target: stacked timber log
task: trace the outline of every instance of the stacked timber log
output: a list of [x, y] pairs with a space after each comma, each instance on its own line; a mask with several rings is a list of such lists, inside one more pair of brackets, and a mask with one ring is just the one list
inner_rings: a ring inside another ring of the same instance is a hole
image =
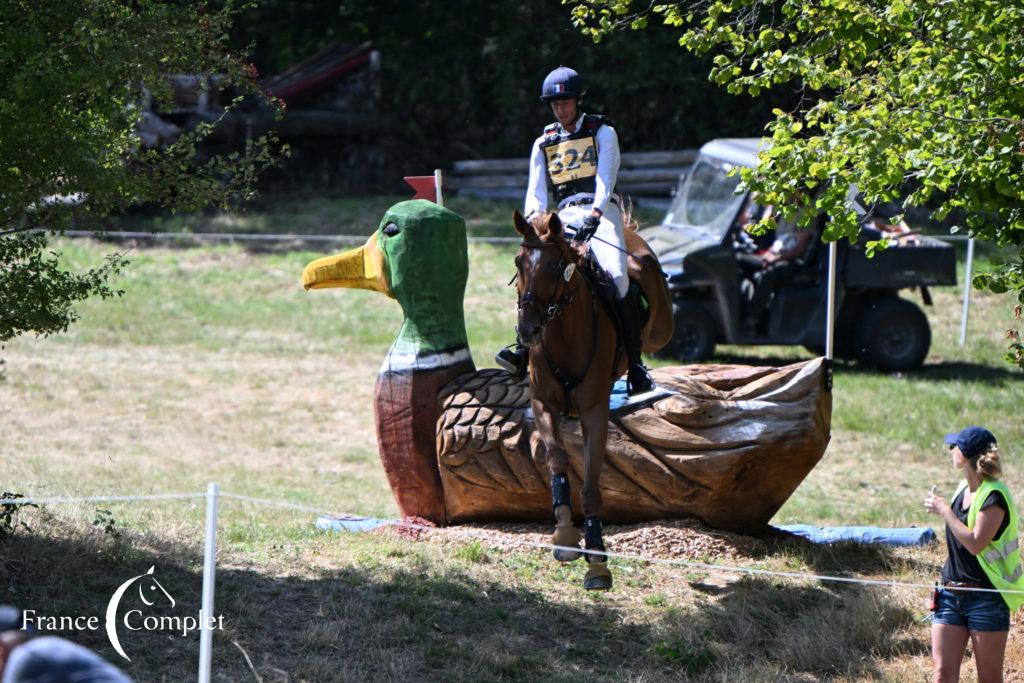
[[[665, 151], [623, 153], [617, 183], [617, 191], [622, 194], [646, 197], [669, 197], [678, 184], [680, 176], [685, 173], [697, 156], [697, 150], [673, 150]], [[451, 190], [472, 196], [491, 198], [522, 198], [527, 186], [529, 160], [524, 158], [506, 158], [502, 159], [463, 160], [454, 162], [447, 186]]]

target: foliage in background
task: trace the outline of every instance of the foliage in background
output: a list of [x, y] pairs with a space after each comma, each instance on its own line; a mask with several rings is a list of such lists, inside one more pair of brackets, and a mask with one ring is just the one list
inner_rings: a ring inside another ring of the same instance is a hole
[[74, 320], [74, 304], [93, 294], [109, 296], [115, 293], [103, 283], [122, 264], [116, 255], [103, 266], [80, 274], [61, 270], [54, 255], [46, 251], [46, 236], [29, 231], [39, 227], [57, 231], [66, 226], [76, 210], [101, 217], [138, 203], [152, 203], [174, 210], [192, 210], [249, 196], [256, 172], [273, 159], [269, 140], [250, 141], [244, 151], [200, 158], [195, 145], [212, 130], [210, 125], [200, 126], [163, 150], [142, 149], [134, 130], [148, 97], [168, 103], [171, 93], [166, 74], [218, 74], [244, 92], [255, 92], [248, 67], [224, 47], [235, 8], [230, 4], [212, 11], [204, 3], [98, 0], [11, 0], [0, 5], [0, 342], [27, 331], [47, 334], [63, 330]]
[[589, 83], [588, 110], [609, 115], [615, 123], [625, 150], [692, 148], [715, 136], [760, 135], [773, 107], [793, 100], [784, 93], [767, 98], [730, 97], [705, 79], [711, 62], [679, 52], [673, 30], [654, 30], [643, 36], [614, 36], [598, 46], [574, 29], [564, 8], [549, 0], [497, 0], [485, 4], [463, 0], [436, 0], [412, 3], [402, 0], [356, 1], [325, 3], [266, 0], [241, 15], [235, 25], [236, 46], [253, 45], [252, 59], [263, 74], [275, 74], [332, 41], [353, 44], [371, 40], [382, 55], [382, 90], [385, 109], [400, 116], [403, 128], [398, 140], [373, 140], [379, 147], [395, 146], [410, 170], [436, 167], [455, 159], [479, 157], [526, 157], [533, 140], [552, 119], [550, 110], [538, 100], [543, 76], [561, 63], [577, 68]]
[[18, 513], [25, 508], [36, 508], [40, 506], [30, 503], [19, 503], [15, 501], [26, 497], [20, 493], [4, 492], [0, 496], [0, 543], [6, 541], [19, 527], [31, 532], [32, 530], [25, 521], [18, 519]]
[[[710, 78], [731, 93], [756, 96], [776, 86], [797, 87], [802, 95], [799, 105], [789, 110], [776, 109], [767, 130], [773, 145], [762, 153], [758, 169], [743, 173], [744, 180], [768, 202], [786, 209], [808, 221], [821, 209], [833, 216], [826, 238], [856, 237], [859, 220], [845, 201], [849, 185], [856, 184], [869, 202], [900, 200], [903, 188], [911, 188], [903, 206], [933, 206], [936, 220], [960, 210], [969, 233], [1002, 246], [1013, 245], [1019, 258], [978, 276], [974, 283], [997, 292], [1013, 290], [1024, 304], [1024, 80], [1019, 67], [1024, 60], [1024, 6], [991, 0], [934, 3], [930, 0], [834, 0], [810, 3], [799, 0], [724, 0], [651, 3], [628, 0], [570, 0], [573, 19], [584, 33], [598, 40], [623, 28], [643, 29], [656, 22], [675, 28], [680, 46], [698, 55], [714, 55]], [[1024, 367], [1020, 346], [1009, 354]]]

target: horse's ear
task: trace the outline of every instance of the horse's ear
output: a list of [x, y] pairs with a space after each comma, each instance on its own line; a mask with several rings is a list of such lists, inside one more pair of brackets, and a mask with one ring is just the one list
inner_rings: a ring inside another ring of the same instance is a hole
[[526, 232], [531, 229], [529, 224], [518, 209], [514, 209], [513, 219], [516, 232], [522, 236], [525, 236]]
[[556, 212], [552, 212], [549, 217], [548, 226], [549, 233], [554, 237], [561, 236], [563, 233], [563, 225], [561, 220]]

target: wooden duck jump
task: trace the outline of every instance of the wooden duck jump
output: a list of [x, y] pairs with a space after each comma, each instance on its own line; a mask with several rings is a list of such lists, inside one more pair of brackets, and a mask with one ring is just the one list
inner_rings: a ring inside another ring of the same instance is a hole
[[[613, 409], [601, 482], [604, 517], [616, 523], [696, 516], [713, 527], [746, 532], [760, 532], [822, 456], [829, 441], [831, 394], [826, 388], [823, 358], [777, 368], [734, 365], [681, 366], [657, 369], [651, 374], [665, 394]], [[485, 370], [455, 379], [441, 391], [442, 412], [437, 424], [437, 452], [448, 520], [452, 522], [521, 519], [547, 520], [550, 516], [550, 494], [547, 471], [529, 407], [529, 387], [500, 370]], [[565, 419], [561, 430], [570, 459], [574, 511], [582, 509], [578, 499], [583, 469], [583, 443], [579, 420]]]
[[[302, 274], [305, 289], [344, 287], [374, 290], [398, 300], [406, 317], [377, 377], [375, 412], [381, 461], [403, 516], [421, 516], [441, 525], [451, 522], [550, 519], [550, 492], [544, 463], [538, 462], [537, 433], [529, 411], [529, 387], [501, 370], [475, 370], [466, 339], [463, 304], [468, 268], [465, 223], [458, 215], [426, 200], [412, 200], [392, 206], [364, 247], [309, 263]], [[778, 368], [739, 366], [680, 366], [655, 370], [653, 376], [666, 393], [612, 411], [605, 468], [601, 482], [606, 520], [619, 522], [694, 516], [715, 527], [748, 532], [760, 531], [823, 455], [829, 439], [831, 404], [823, 358]], [[563, 421], [563, 439], [570, 456], [574, 495], [580, 490], [582, 443], [578, 421]]]

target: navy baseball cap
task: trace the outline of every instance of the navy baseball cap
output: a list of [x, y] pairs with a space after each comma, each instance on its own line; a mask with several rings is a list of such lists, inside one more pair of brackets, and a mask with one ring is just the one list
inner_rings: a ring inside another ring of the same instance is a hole
[[992, 445], [997, 443], [996, 439], [992, 433], [984, 427], [976, 426], [969, 426], [959, 431], [945, 435], [944, 444], [957, 446], [965, 457], [972, 460], [988, 451]]

